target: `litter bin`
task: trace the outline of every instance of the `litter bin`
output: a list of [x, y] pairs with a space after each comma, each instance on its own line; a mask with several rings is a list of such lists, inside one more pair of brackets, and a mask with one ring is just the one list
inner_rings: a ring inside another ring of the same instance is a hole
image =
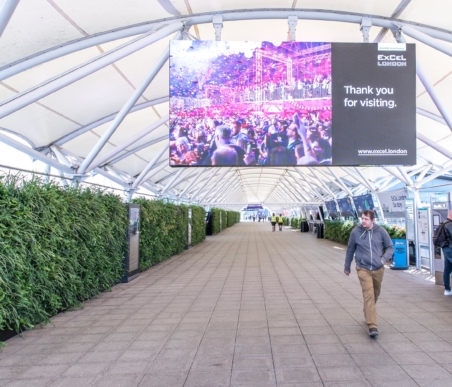
[[323, 224], [319, 223], [318, 225], [317, 223], [317, 237], [318, 239], [323, 238], [323, 233], [324, 235], [323, 228]]
[[408, 263], [407, 250], [407, 244], [405, 239], [392, 239], [393, 245], [394, 246], [393, 263], [390, 267], [391, 269], [398, 270], [407, 270], [409, 267]]

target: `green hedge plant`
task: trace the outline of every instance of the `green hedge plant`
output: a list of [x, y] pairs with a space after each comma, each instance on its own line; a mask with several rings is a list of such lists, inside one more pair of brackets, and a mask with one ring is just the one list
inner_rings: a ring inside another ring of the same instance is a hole
[[[337, 221], [325, 220], [324, 225], [325, 223], [324, 235], [325, 239], [327, 239], [344, 244], [348, 244], [349, 237], [351, 232], [355, 226], [354, 221]], [[386, 229], [391, 239], [406, 239], [406, 233], [405, 228], [399, 228], [395, 226], [390, 227], [385, 225], [379, 225]]]
[[83, 301], [110, 287], [119, 281], [124, 271], [123, 265], [125, 246], [125, 234], [128, 224], [126, 209], [118, 196], [95, 189], [63, 188], [52, 183], [46, 184], [38, 177], [27, 181], [20, 177], [8, 175], [0, 178], [0, 330], [19, 330], [31, 328], [37, 324], [48, 322], [50, 317], [59, 312], [78, 305]]

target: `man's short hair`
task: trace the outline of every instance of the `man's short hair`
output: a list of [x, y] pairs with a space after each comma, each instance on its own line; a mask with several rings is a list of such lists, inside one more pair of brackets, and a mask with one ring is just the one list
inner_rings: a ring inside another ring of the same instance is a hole
[[364, 215], [368, 217], [372, 220], [376, 219], [375, 218], [375, 212], [372, 210], [364, 210], [362, 213], [362, 215]]
[[232, 135], [232, 131], [231, 128], [228, 127], [223, 125], [219, 125], [221, 126], [216, 127], [215, 134], [217, 136], [221, 139], [225, 139], [227, 140], [231, 139]]

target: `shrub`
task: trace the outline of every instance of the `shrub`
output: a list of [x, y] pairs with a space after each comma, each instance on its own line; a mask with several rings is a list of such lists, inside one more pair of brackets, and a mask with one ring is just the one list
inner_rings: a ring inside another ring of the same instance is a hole
[[[325, 220], [324, 225], [325, 223], [324, 235], [325, 239], [327, 239], [344, 244], [348, 244], [349, 237], [351, 232], [355, 226], [354, 221], [344, 221], [346, 222]], [[405, 239], [406, 233], [404, 228], [399, 228], [395, 226], [389, 227], [385, 225], [379, 225], [386, 229], [391, 239]]]
[[18, 331], [32, 327], [36, 324], [48, 322], [50, 316], [72, 307], [117, 283], [123, 275], [123, 263], [125, 247], [125, 232], [127, 228], [127, 215], [125, 207], [118, 196], [95, 189], [63, 188], [53, 183], [45, 184], [39, 177], [27, 181], [20, 177], [8, 175], [1, 178], [0, 193], [0, 330], [11, 329]]
[[200, 243], [204, 241], [206, 237], [205, 215], [205, 211], [203, 207], [191, 205], [191, 206], [187, 207], [192, 209], [192, 246]]
[[301, 219], [293, 217], [295, 218], [291, 218], [290, 222], [290, 226], [293, 228], [300, 228], [300, 220]]

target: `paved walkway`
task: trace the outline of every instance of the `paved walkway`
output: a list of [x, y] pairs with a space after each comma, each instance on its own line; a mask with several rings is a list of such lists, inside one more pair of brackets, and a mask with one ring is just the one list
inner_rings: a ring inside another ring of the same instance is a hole
[[270, 223], [240, 223], [201, 244], [149, 270], [129, 284], [122, 284], [83, 305], [84, 309], [58, 315], [53, 320], [54, 324], [25, 333], [23, 338], [13, 337], [0, 355], [0, 386], [110, 386], [140, 387], [293, 386], [452, 386], [452, 298], [443, 297], [443, 288], [435, 285], [422, 273], [386, 270], [382, 294], [378, 306], [380, 336], [375, 340], [368, 337], [362, 313], [362, 295], [355, 272], [348, 278], [343, 274], [344, 246], [285, 228], [283, 232], [271, 232]]

